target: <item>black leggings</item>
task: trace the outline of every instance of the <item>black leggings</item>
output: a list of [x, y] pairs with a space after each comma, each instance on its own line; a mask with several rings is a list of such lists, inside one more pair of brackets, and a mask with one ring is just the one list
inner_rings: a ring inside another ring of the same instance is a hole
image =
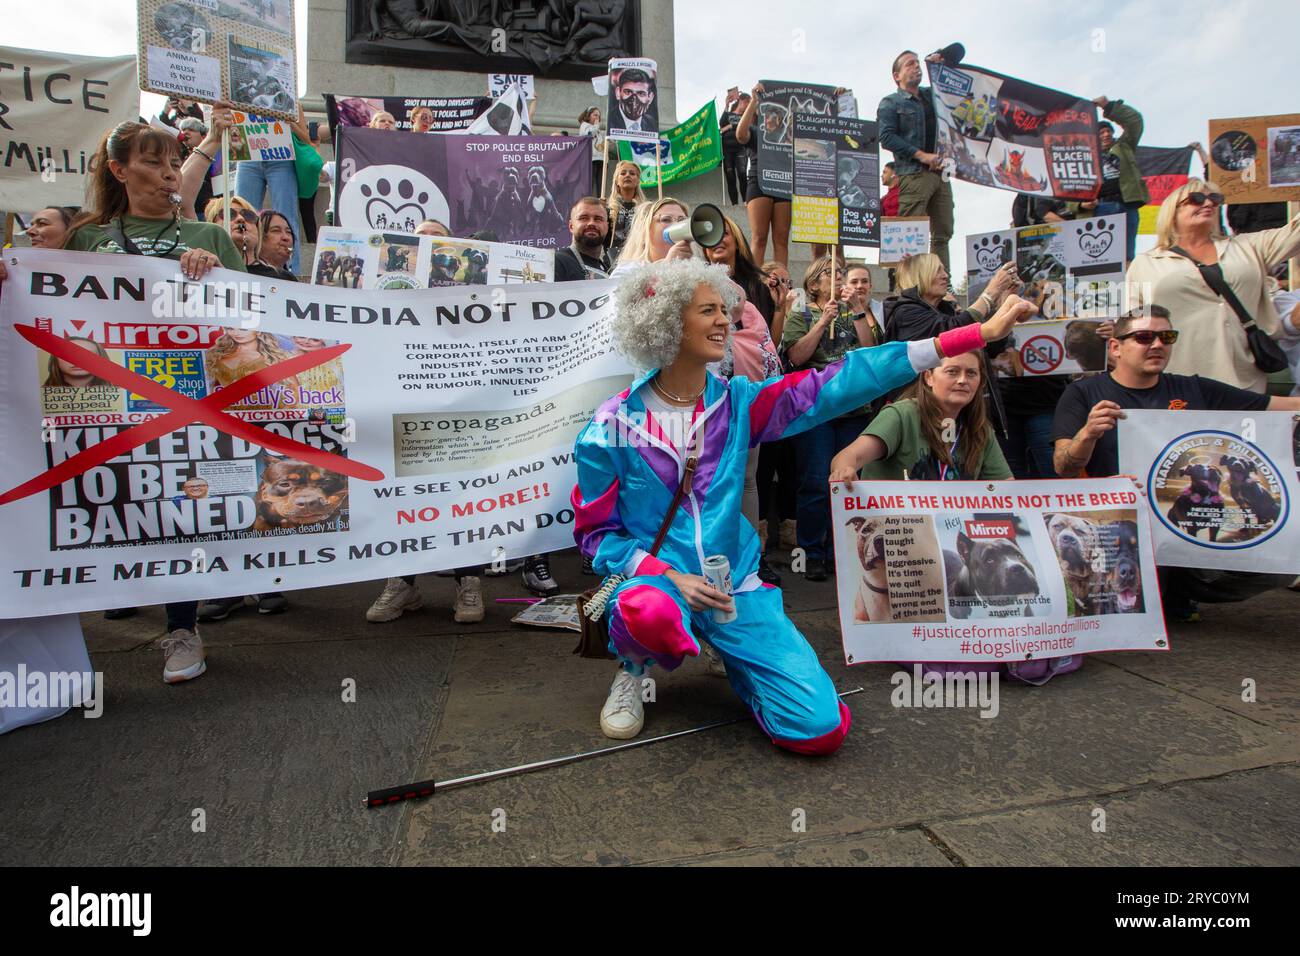
[[299, 239], [300, 243], [316, 243], [318, 229], [315, 217], [315, 194], [310, 198], [299, 198], [299, 210], [303, 235]]
[[177, 630], [185, 630], [192, 631], [196, 628], [198, 601], [193, 601], [171, 603], [165, 604], [166, 622], [166, 629], [168, 633]]
[[792, 438], [761, 444], [756, 480], [760, 503], [759, 517], [769, 521], [769, 538], [774, 538], [779, 531], [779, 521], [795, 518], [797, 513], [796, 494], [798, 484], [795, 459], [795, 443]]

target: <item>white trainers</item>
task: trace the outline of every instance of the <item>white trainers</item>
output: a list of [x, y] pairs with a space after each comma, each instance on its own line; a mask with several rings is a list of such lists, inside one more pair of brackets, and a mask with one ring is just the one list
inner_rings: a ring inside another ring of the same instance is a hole
[[725, 678], [727, 675], [725, 664], [718, 651], [705, 641], [701, 640], [700, 643], [703, 653], [708, 665], [709, 672], [712, 676]]
[[639, 734], [644, 724], [644, 711], [642, 699], [642, 680], [620, 667], [614, 679], [607, 699], [600, 713], [600, 727], [605, 736], [616, 739], [631, 739]]
[[476, 576], [466, 576], [458, 583], [454, 607], [454, 620], [458, 623], [475, 623], [484, 620], [485, 615], [480, 578]]
[[171, 684], [187, 681], [203, 674], [206, 670], [205, 651], [200, 637], [196, 630], [177, 629], [171, 632], [159, 642], [165, 656], [163, 680], [167, 683]]
[[388, 578], [384, 590], [366, 612], [366, 620], [373, 623], [389, 622], [398, 618], [406, 611], [420, 609], [423, 605], [423, 599], [417, 585], [407, 583], [399, 577]]

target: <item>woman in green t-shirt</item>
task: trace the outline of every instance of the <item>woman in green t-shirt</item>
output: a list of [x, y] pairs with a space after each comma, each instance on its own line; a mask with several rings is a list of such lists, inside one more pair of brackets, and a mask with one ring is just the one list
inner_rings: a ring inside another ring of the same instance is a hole
[[63, 247], [68, 250], [139, 254], [177, 259], [184, 276], [197, 281], [217, 265], [244, 272], [244, 260], [228, 234], [218, 226], [181, 217], [181, 151], [179, 141], [172, 135], [138, 122], [123, 122], [103, 136], [91, 165], [91, 205], [70, 231]]
[[[179, 260], [180, 270], [190, 280], [198, 281], [216, 266], [244, 272], [244, 258], [222, 226], [181, 218], [181, 144], [174, 136], [138, 122], [122, 122], [103, 136], [91, 165], [91, 205], [66, 237], [64, 249], [155, 256]], [[177, 684], [200, 675], [206, 671], [205, 651], [197, 630], [197, 600], [166, 603], [167, 634], [160, 643], [165, 656], [163, 681]], [[105, 617], [118, 618], [135, 613], [134, 607], [108, 610]]]
[[1005, 480], [1013, 477], [991, 427], [981, 380], [983, 367], [977, 352], [945, 358], [939, 367], [925, 371], [904, 394], [904, 398], [883, 408], [862, 434], [831, 461], [830, 481], [877, 480]]

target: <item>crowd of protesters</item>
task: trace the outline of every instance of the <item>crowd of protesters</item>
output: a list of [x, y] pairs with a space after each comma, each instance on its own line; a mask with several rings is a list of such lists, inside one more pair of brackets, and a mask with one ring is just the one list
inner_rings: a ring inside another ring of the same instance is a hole
[[[830, 523], [830, 483], [857, 478], [927, 480], [1100, 477], [1118, 473], [1115, 426], [1127, 408], [1300, 409], [1300, 398], [1271, 397], [1236, 304], [1267, 335], [1300, 357], [1300, 306], [1279, 284], [1279, 266], [1300, 252], [1300, 217], [1255, 230], [1245, 224], [1224, 235], [1220, 186], [1198, 177], [1170, 193], [1159, 208], [1155, 248], [1136, 254], [1137, 210], [1149, 199], [1135, 160], [1144, 118], [1125, 102], [1098, 96], [1103, 177], [1098, 200], [1081, 204], [1017, 195], [1012, 213], [1016, 225], [1120, 213], [1127, 217], [1128, 313], [1100, 326], [1107, 343], [1108, 371], [1078, 379], [997, 380], [989, 362], [1010, 344], [1007, 336], [944, 358], [914, 381], [824, 417], [813, 427], [773, 435], [746, 451], [735, 519], [751, 525], [759, 541], [756, 578], [769, 587], [782, 581], [769, 555], [786, 551], [803, 559], [790, 565], [816, 583], [836, 573]], [[879, 102], [881, 146], [894, 157], [881, 168], [885, 214], [929, 217], [932, 252], [907, 259], [892, 275], [889, 294], [873, 297], [872, 267], [834, 255], [818, 255], [794, 282], [788, 268], [791, 204], [758, 189], [754, 128], [762, 86], [728, 92], [720, 123], [726, 192], [733, 206], [744, 202], [749, 233], [725, 216], [722, 242], [708, 249], [664, 234], [691, 215], [690, 205], [675, 197], [646, 198], [635, 162], [609, 162], [608, 194], [581, 197], [568, 212], [571, 244], [555, 254], [555, 281], [623, 280], [624, 285], [710, 262], [725, 294], [728, 349], [708, 370], [725, 383], [769, 381], [788, 373], [834, 374], [852, 353], [898, 342], [922, 343], [992, 323], [1011, 303], [1028, 311], [1014, 263], [998, 270], [976, 300], [961, 306], [952, 291], [947, 250], [954, 226], [952, 193], [935, 145], [937, 125], [931, 91], [920, 85], [923, 58], [904, 50], [890, 67], [895, 90]], [[175, 132], [144, 123], [124, 123], [105, 133], [95, 154], [86, 208], [48, 207], [33, 214], [27, 234], [32, 246], [172, 258], [195, 281], [217, 267], [293, 282], [302, 273], [300, 251], [315, 238], [314, 196], [333, 173], [318, 152], [320, 129], [300, 115], [291, 124], [295, 159], [221, 165], [222, 132], [234, 128], [232, 110], [169, 100], [160, 119]], [[196, 622], [218, 621], [245, 604], [273, 614], [289, 608], [284, 594], [263, 594], [167, 604], [164, 680], [179, 683], [204, 673], [206, 656]], [[1170, 619], [1193, 622], [1212, 582], [1194, 572], [1161, 572], [1162, 594]], [[389, 579], [365, 616], [384, 623], [423, 606], [423, 596], [414, 575]], [[601, 718], [611, 736], [634, 736], [642, 714], [621, 667]], [[481, 565], [441, 572], [456, 577], [455, 622], [484, 620]], [[524, 588], [543, 597], [559, 590], [544, 555], [533, 555], [521, 567]], [[598, 108], [581, 114], [582, 132], [593, 137], [593, 182], [609, 161]], [[1277, 583], [1266, 576], [1233, 575], [1220, 587], [1239, 596]], [[681, 594], [692, 612], [723, 605], [693, 584]], [[728, 655], [704, 643], [713, 673], [726, 674]], [[965, 51], [955, 43], [925, 59], [957, 64]], [[233, 195], [214, 195], [212, 171], [223, 167]], [[428, 219], [417, 232], [448, 236], [447, 225]], [[378, 111], [369, 126], [395, 130], [393, 115]], [[585, 553], [584, 573], [601, 571]], [[411, 115], [417, 131], [433, 118]]]

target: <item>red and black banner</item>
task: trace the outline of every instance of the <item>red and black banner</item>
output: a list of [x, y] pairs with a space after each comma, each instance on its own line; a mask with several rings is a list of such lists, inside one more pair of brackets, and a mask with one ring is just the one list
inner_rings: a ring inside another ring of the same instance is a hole
[[1059, 199], [1090, 200], [1097, 196], [1101, 183], [1096, 107], [1090, 100], [969, 65], [929, 64], [937, 123], [936, 148], [956, 178], [986, 186]]
[[1192, 146], [1172, 148], [1139, 146], [1135, 149], [1139, 167], [1150, 194], [1150, 204], [1158, 206], [1171, 192], [1185, 184], [1189, 178], [1188, 172], [1193, 152]]

